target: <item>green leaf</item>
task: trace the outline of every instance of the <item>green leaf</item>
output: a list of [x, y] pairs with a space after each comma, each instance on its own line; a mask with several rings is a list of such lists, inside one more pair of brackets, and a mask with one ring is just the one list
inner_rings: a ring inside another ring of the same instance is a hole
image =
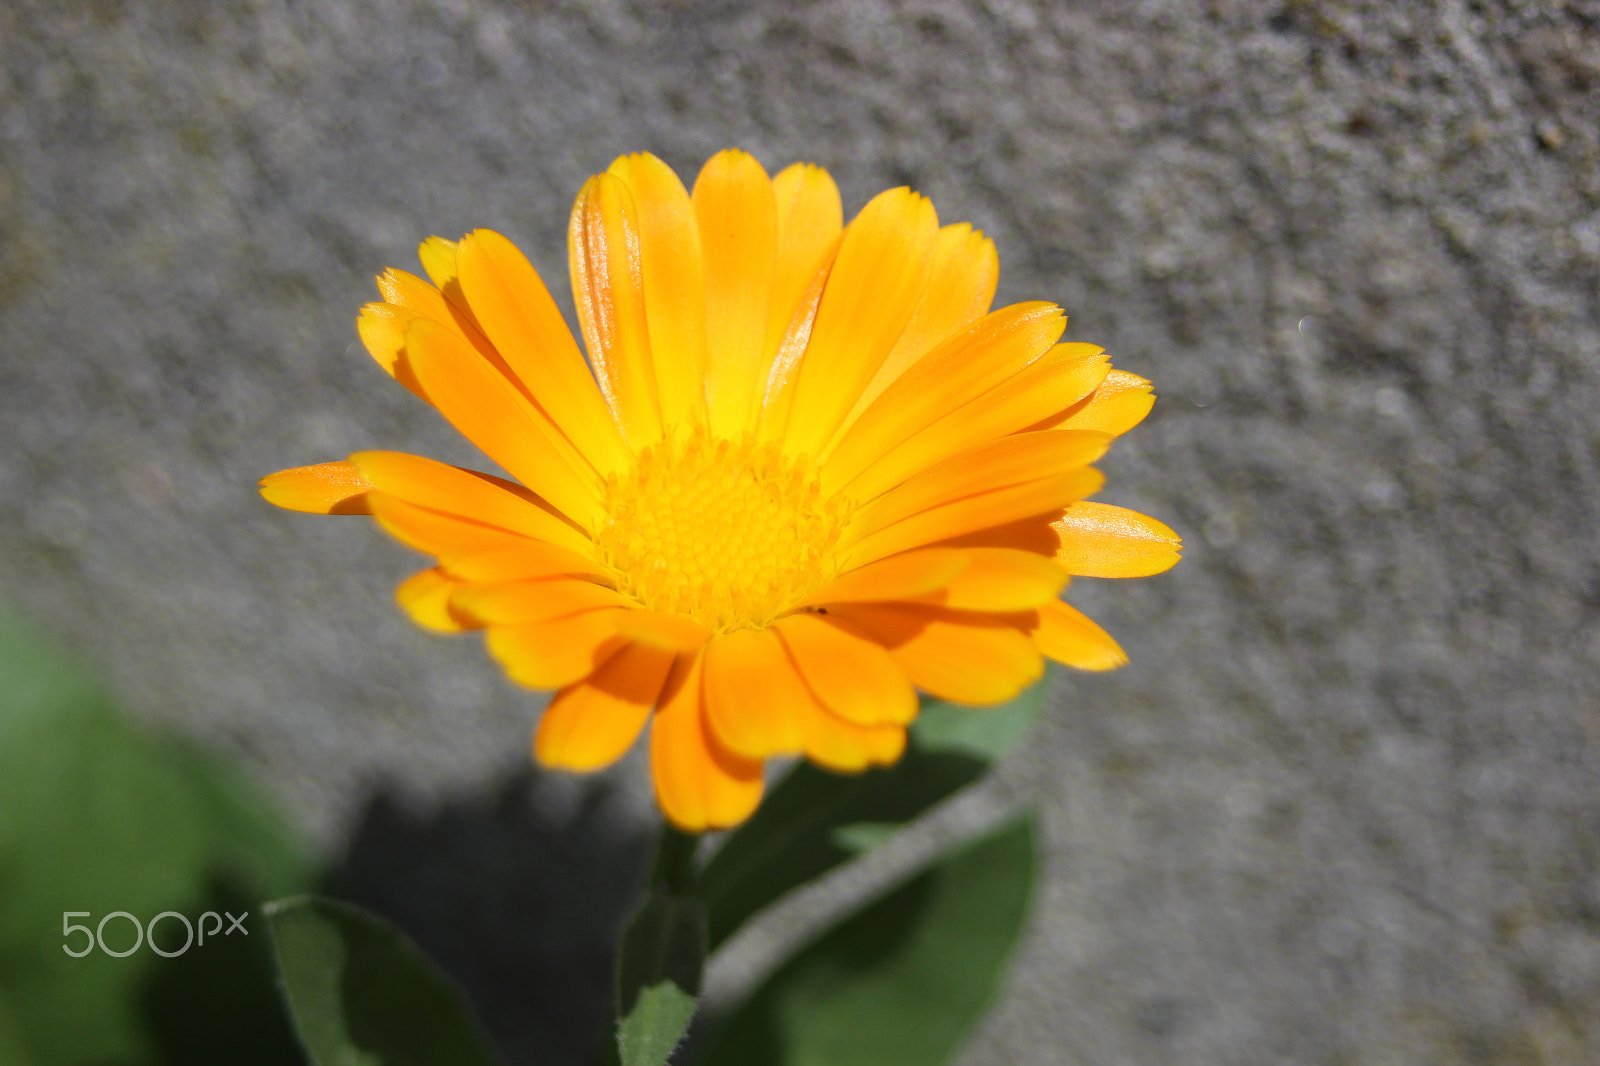
[[[139, 729], [122, 716], [101, 686], [70, 659], [0, 610], [0, 999], [8, 1000], [10, 1021], [0, 1023], [36, 1066], [75, 1066], [83, 1062], [188, 1064], [226, 1059], [241, 1066], [295, 1062], [295, 1046], [272, 983], [272, 971], [262, 938], [236, 934], [164, 959], [146, 946], [120, 959], [96, 950], [79, 959], [65, 954], [63, 944], [82, 945], [82, 933], [63, 938], [63, 911], [90, 912], [68, 921], [94, 928], [104, 916], [122, 910], [144, 925], [167, 910], [196, 921], [206, 910], [246, 915], [246, 930], [260, 900], [307, 884], [310, 866], [282, 821], [235, 773], [208, 754]], [[132, 944], [131, 922], [120, 917], [105, 928], [108, 942]], [[159, 929], [172, 951], [182, 944], [181, 922], [169, 919]]]
[[664, 980], [639, 991], [636, 1002], [619, 1023], [617, 1037], [620, 1059], [623, 1066], [659, 1066], [666, 1063], [686, 1032], [696, 1008], [697, 999], [672, 982]]
[[1025, 922], [1036, 868], [1033, 818], [1025, 816], [945, 855], [900, 886], [831, 928], [785, 963], [723, 1026], [703, 1066], [935, 1066], [947, 1062], [991, 998]]
[[858, 822], [834, 828], [829, 837], [836, 845], [845, 850], [857, 854], [864, 854], [880, 845], [899, 831], [903, 826], [896, 822]]
[[895, 830], [982, 776], [992, 762], [1024, 737], [1045, 704], [1049, 676], [1009, 703], [993, 708], [976, 709], [927, 700], [911, 730], [911, 744], [896, 766], [851, 776], [833, 774], [806, 763], [798, 764], [767, 796], [752, 818], [724, 842], [701, 875], [701, 893], [708, 907], [710, 944], [714, 950], [756, 913], [790, 891], [821, 876], [888, 838]]
[[901, 825], [982, 775], [988, 764], [968, 755], [928, 753], [910, 747], [894, 768], [843, 777], [800, 762], [765, 798], [753, 817], [723, 843], [702, 875], [702, 893], [708, 907], [710, 940], [713, 950], [757, 912], [785, 894], [854, 858], [857, 852], [835, 836], [840, 827], [868, 823]]
[[24, 1044], [22, 1030], [5, 998], [4, 993], [0, 991], [0, 1062], [10, 1066], [33, 1066], [34, 1061]]
[[1026, 736], [1045, 707], [1054, 670], [1010, 702], [991, 708], [973, 708], [935, 700], [926, 701], [910, 729], [912, 742], [921, 750], [965, 754], [988, 761], [994, 761], [1010, 750]]
[[621, 1066], [662, 1066], [683, 1037], [694, 1014], [700, 990], [706, 952], [706, 911], [696, 892], [694, 865], [699, 838], [678, 832], [669, 826], [663, 828], [646, 901], [627, 925], [619, 952], [617, 1049]]
[[352, 905], [317, 897], [303, 896], [268, 904], [267, 912], [283, 990], [295, 1028], [314, 1066], [493, 1066], [499, 1062], [458, 989], [408, 937], [378, 917]]

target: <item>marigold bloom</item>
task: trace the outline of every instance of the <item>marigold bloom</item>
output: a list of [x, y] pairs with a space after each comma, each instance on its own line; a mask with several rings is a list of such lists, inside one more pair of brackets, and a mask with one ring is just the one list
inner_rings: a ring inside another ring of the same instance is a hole
[[795, 164], [771, 179], [751, 155], [729, 149], [707, 161], [691, 192], [653, 155], [623, 156], [581, 189], [570, 222], [570, 266], [587, 361], [534, 268], [504, 236], [480, 229], [453, 243], [433, 236], [419, 250], [429, 281], [392, 269], [376, 279], [383, 301], [363, 308], [358, 332], [373, 357], [517, 480], [375, 450], [263, 478], [263, 496], [290, 510], [370, 514], [392, 535], [438, 561], [399, 586], [398, 601], [420, 625], [440, 632], [485, 629], [489, 651], [518, 683], [557, 691], [538, 726], [533, 751], [547, 765], [591, 771], [620, 758], [651, 719], [651, 758], [658, 803], [671, 822], [690, 832], [741, 823], [760, 801], [764, 758], [797, 753], [840, 772], [895, 762], [922, 691], [970, 705], [1004, 702], [1041, 676], [1044, 656], [1088, 671], [1119, 667], [1126, 657], [1105, 631], [1057, 598], [1070, 576], [1143, 577], [1175, 564], [1179, 540], [1167, 526], [1126, 509], [1085, 501], [1103, 482], [1091, 463], [1151, 408], [1150, 382], [1112, 367], [1098, 346], [1059, 342], [1066, 318], [1052, 303], [1021, 303], [990, 312], [999, 266], [993, 243], [965, 223], [940, 227], [932, 203], [903, 187], [879, 194], [846, 226], [834, 181], [818, 166]]

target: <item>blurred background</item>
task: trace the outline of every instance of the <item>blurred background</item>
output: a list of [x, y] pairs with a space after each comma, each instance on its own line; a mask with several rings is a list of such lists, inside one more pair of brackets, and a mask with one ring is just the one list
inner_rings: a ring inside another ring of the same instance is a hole
[[[282, 817], [277, 872], [206, 883], [225, 896], [313, 882], [395, 919], [463, 982], [511, 1063], [582, 1063], [601, 1030], [612, 938], [639, 876], [653, 819], [638, 759], [594, 779], [543, 776], [528, 767], [527, 738], [543, 698], [506, 684], [473, 638], [444, 641], [415, 630], [392, 605], [392, 587], [421, 561], [361, 519], [319, 519], [272, 510], [253, 488], [261, 474], [381, 446], [482, 466], [482, 460], [355, 346], [354, 317], [384, 266], [415, 270], [418, 240], [489, 225], [517, 241], [566, 303], [566, 216], [581, 181], [624, 151], [653, 150], [688, 179], [720, 147], [746, 147], [772, 171], [800, 159], [829, 168], [851, 213], [881, 188], [907, 183], [998, 242], [1002, 302], [1053, 298], [1070, 312], [1069, 339], [1095, 342], [1158, 386], [1155, 413], [1112, 452], [1103, 499], [1158, 515], [1186, 537], [1186, 561], [1158, 579], [1076, 583], [1069, 596], [1121, 639], [1133, 662], [1114, 676], [1062, 676], [1033, 742], [1002, 766], [990, 791], [1043, 812], [1049, 865], [1028, 941], [962, 1064], [1585, 1063], [1600, 1060], [1600, 564], [1600, 1], [1210, 0], [1203, 2], [505, 0], [2, 3], [0, 16], [0, 600], [102, 678], [141, 738], [205, 750]], [[91, 763], [48, 763], [41, 754], [62, 735], [46, 723], [4, 735], [10, 764], [59, 767], [40, 789], [0, 788], [0, 894], [38, 866], [16, 843], [51, 787], [71, 793]], [[36, 935], [56, 965], [54, 913], [73, 904], [37, 889], [38, 932], [0, 926], [0, 964]], [[31, 1015], [0, 974], [0, 1057]], [[0, 661], [36, 670], [33, 650]]]

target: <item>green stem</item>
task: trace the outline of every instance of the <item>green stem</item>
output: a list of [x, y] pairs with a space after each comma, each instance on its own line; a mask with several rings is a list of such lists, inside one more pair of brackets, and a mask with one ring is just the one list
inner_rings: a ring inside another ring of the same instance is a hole
[[623, 931], [617, 966], [618, 979], [616, 1000], [617, 1038], [607, 1043], [600, 1066], [621, 1066], [623, 1043], [645, 1041], [644, 1045], [635, 1044], [630, 1061], [638, 1061], [638, 1048], [662, 1043], [668, 1050], [681, 1039], [698, 995], [704, 964], [706, 929], [704, 903], [699, 899], [697, 854], [700, 836], [681, 832], [663, 820], [645, 899]]
[[700, 836], [682, 832], [663, 820], [651, 875], [651, 888], [661, 888], [671, 896], [694, 896], [698, 890], [698, 873], [696, 859]]

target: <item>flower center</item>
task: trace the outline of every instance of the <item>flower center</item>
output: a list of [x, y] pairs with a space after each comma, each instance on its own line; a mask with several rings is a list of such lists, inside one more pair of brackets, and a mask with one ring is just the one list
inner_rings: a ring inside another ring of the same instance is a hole
[[683, 440], [668, 440], [640, 452], [633, 472], [607, 480], [607, 522], [595, 537], [620, 591], [633, 596], [646, 608], [685, 615], [716, 631], [765, 626], [797, 600], [836, 576], [833, 548], [843, 524], [845, 505], [824, 497], [812, 464], [783, 457], [774, 446], [710, 438], [702, 429]]

